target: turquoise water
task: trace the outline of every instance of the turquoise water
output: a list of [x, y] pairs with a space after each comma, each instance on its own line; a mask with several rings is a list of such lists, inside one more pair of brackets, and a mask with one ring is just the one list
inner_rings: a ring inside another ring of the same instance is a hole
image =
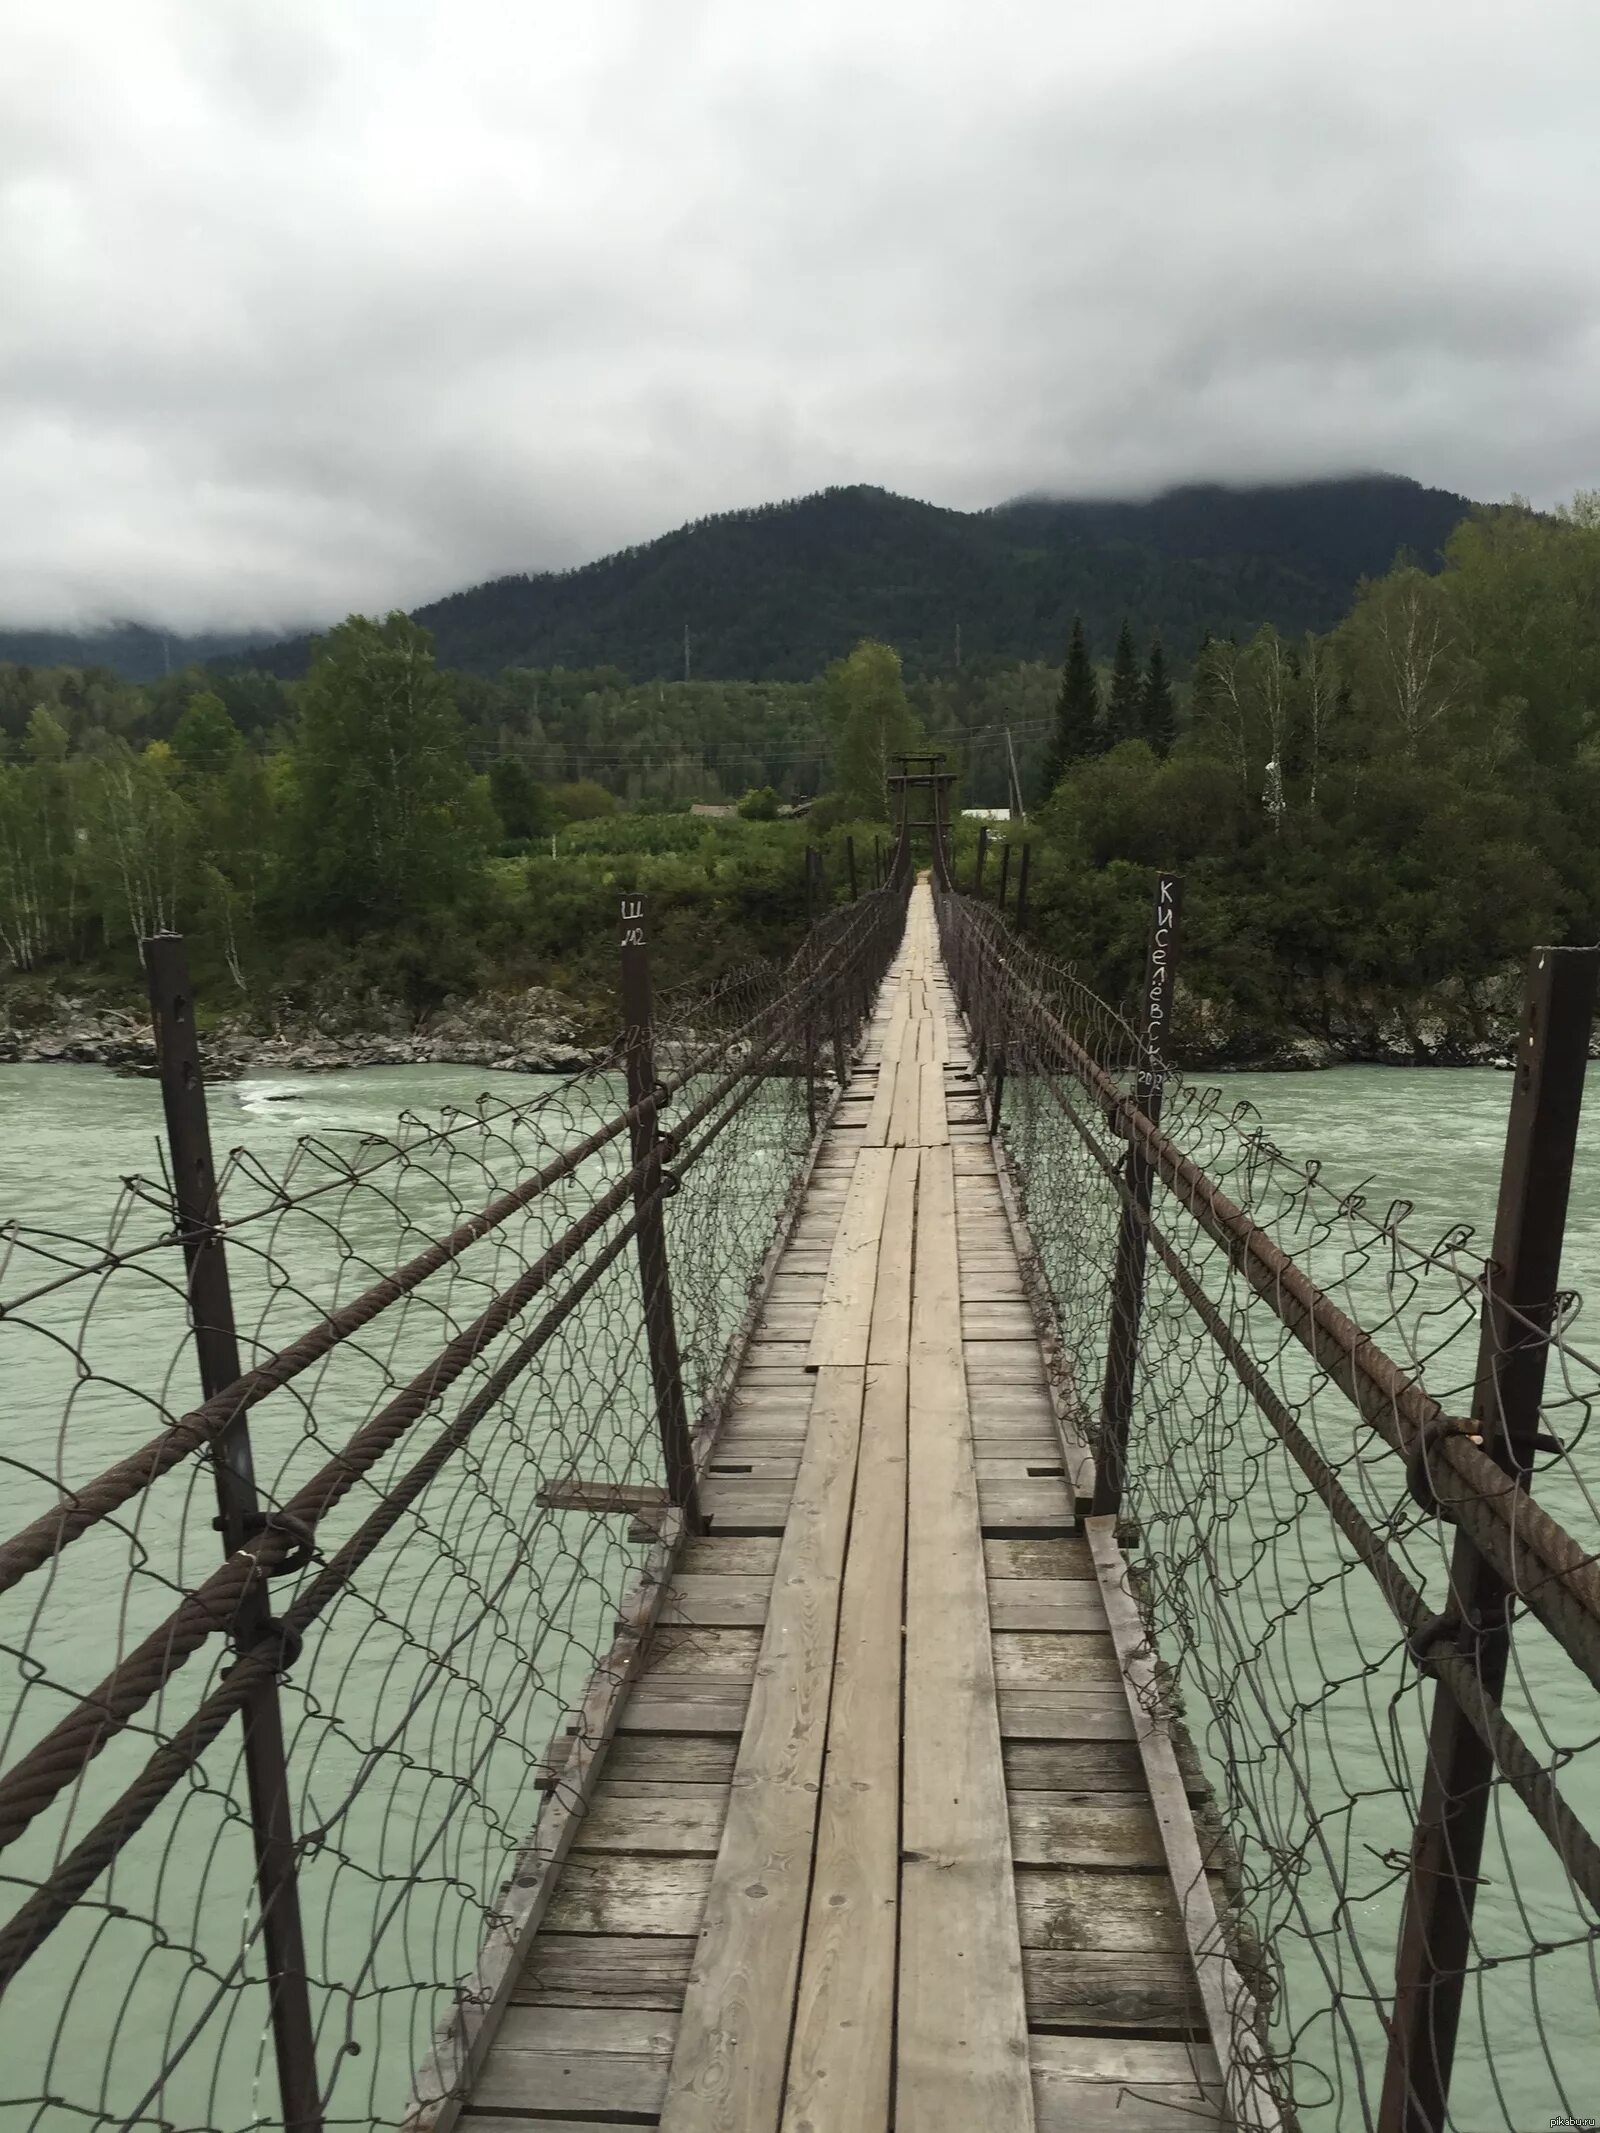
[[[395, 1546], [329, 1623], [286, 1692], [301, 1827], [327, 1827], [327, 1846], [306, 1868], [325, 2062], [338, 2068], [333, 2123], [367, 2125], [389, 2116], [426, 2039], [428, 2008], [472, 1962], [480, 1914], [461, 1892], [493, 1889], [511, 1833], [532, 1823], [531, 1765], [561, 1704], [586, 1674], [637, 1549], [531, 1509], [538, 1478], [600, 1455], [616, 1478], [646, 1478], [635, 1459], [641, 1363], [616, 1304], [558, 1343], [455, 1482], [423, 1502], [426, 1548]], [[1289, 1848], [1316, 1822], [1325, 1845], [1290, 1895], [1263, 1885], [1260, 1921], [1280, 1937], [1306, 2124], [1355, 2129], [1372, 2114], [1373, 2009], [1392, 1963], [1393, 1875], [1374, 1859], [1406, 1835], [1394, 1812], [1419, 1711], [1387, 1617], [1261, 1437], [1230, 1411], [1220, 1437], [1210, 1355], [1173, 1335], [1171, 1487], [1150, 1506], [1197, 1555], [1186, 1588], [1216, 1680], [1242, 1680], [1214, 1597], [1227, 1584], [1234, 1623], [1261, 1636], [1250, 1679], [1305, 1707], [1296, 1744], [1317, 1757], [1327, 1796], [1307, 1804], [1272, 1758], [1267, 1715], [1248, 1720], [1263, 1756], [1240, 1783]], [[254, 1953], [231, 1974], [252, 1911], [233, 1734], [206, 1762], [207, 1784], [179, 1793], [0, 2005], [0, 2126], [60, 2129], [125, 2122], [242, 2128], [273, 2109]], [[193, 1365], [159, 1215], [124, 1177], [160, 1178], [158, 1090], [92, 1069], [0, 1067], [0, 1217], [32, 1226], [0, 1269], [0, 1296], [60, 1277], [87, 1256], [43, 1233], [114, 1241], [124, 1264], [73, 1278], [0, 1326], [9, 1420], [3, 1446], [7, 1530], [193, 1404]], [[481, 1070], [429, 1067], [251, 1080], [212, 1089], [213, 1134], [240, 1229], [230, 1254], [247, 1353], [287, 1339], [528, 1161], [529, 1139], [493, 1117], [363, 1180], [402, 1115], [528, 1099], [546, 1084]], [[1464, 1222], [1488, 1240], [1511, 1080], [1502, 1074], [1349, 1068], [1315, 1075], [1226, 1077], [1223, 1107], [1249, 1101], [1272, 1139], [1346, 1189], [1366, 1181], [1369, 1215], [1409, 1200], [1408, 1235], [1428, 1241]], [[1521, 1960], [1531, 1936], [1567, 1937], [1576, 1916], [1558, 1866], [1512, 1802], [1495, 1836], [1479, 1913], [1486, 1948], [1507, 1958], [1475, 1986], [1462, 2044], [1462, 2128], [1538, 2126], [1600, 2092], [1590, 1952]], [[0, 1633], [30, 1656], [0, 1676], [0, 1730], [12, 1710], [10, 1760], [212, 1565], [217, 1548], [202, 1474], [170, 1476], [139, 1510], [0, 1603]], [[255, 1414], [258, 1468], [275, 1495], [299, 1485], [341, 1433], [432, 1352], [615, 1172], [604, 1157], [522, 1226], [469, 1256], [452, 1282]], [[765, 1154], [759, 1137], [672, 1207], [690, 1266], [695, 1238], [768, 1221], [785, 1168], [778, 1118]], [[1541, 1747], [1544, 1716], [1588, 1739], [1594, 1698], [1547, 1640], [1525, 1634], [1510, 1700]], [[1600, 1123], [1590, 1121], [1575, 1181], [1564, 1282], [1600, 1293]], [[87, 1826], [132, 1768], [109, 1751], [70, 1818], [48, 1819], [18, 1847], [28, 1874]], [[712, 1276], [683, 1290], [691, 1374], [712, 1368], [729, 1314]], [[1322, 1238], [1318, 1273], [1376, 1312], [1392, 1304], [1392, 1281]], [[128, 1744], [130, 1757], [178, 1721], [224, 1662], [202, 1653]], [[1189, 1721], [1225, 1783], [1202, 1664], [1189, 1681]], [[473, 1767], [478, 1796], [469, 1814], [441, 1816], [442, 1772]], [[1573, 1801], [1600, 1826], [1600, 1786], [1592, 1753], [1565, 1774]], [[571, 1102], [549, 1131], [577, 1135], [610, 1105], [608, 1089]], [[1349, 1435], [1349, 1410], [1319, 1394], [1311, 1418], [1333, 1452]], [[191, 2022], [203, 2033], [166, 2086], [145, 2099], [150, 2067], [174, 2054]], [[285, 1215], [262, 1180], [292, 1160], [304, 1207]], [[1438, 1573], [1427, 1534], [1405, 1542], [1420, 1576]], [[1575, 1466], [1599, 1490], [1600, 1456], [1584, 1441]], [[1455, 1384], [1466, 1366], [1449, 1350], [1429, 1367]], [[1334, 1885], [1359, 1891], [1334, 1933]], [[446, 1828], [412, 1887], [422, 1836]], [[360, 1964], [378, 1927], [384, 1952], [371, 1975]], [[152, 1950], [151, 1913], [163, 1919], [174, 1945]], [[373, 1501], [357, 1491], [336, 1540]], [[751, 1160], [772, 1172], [741, 1201]], [[1393, 1478], [1375, 1462], [1373, 1501]]]
[[[538, 1814], [537, 1765], [553, 1727], [611, 1641], [616, 1607], [644, 1552], [621, 1520], [540, 1507], [539, 1486], [557, 1476], [658, 1482], [659, 1455], [630, 1246], [557, 1330], [314, 1625], [282, 1689], [296, 1828], [319, 1835], [300, 1872], [328, 2125], [396, 2123], [435, 2024], [477, 1956], [484, 1916]], [[237, 1725], [230, 1726], [0, 2001], [0, 2126], [245, 2127], [275, 2112]], [[166, 1238], [158, 1088], [91, 1069], [0, 1067], [0, 1216], [7, 1226], [0, 1280], [0, 1364], [9, 1410], [0, 1463], [7, 1532], [155, 1435], [198, 1397], [178, 1256]], [[244, 1363], [280, 1347], [618, 1110], [618, 1085], [430, 1067], [249, 1080], [210, 1090], [212, 1132], [230, 1224], [228, 1254]], [[220, 1556], [208, 1470], [189, 1460], [0, 1601], [0, 1756], [7, 1768], [213, 1569]], [[251, 1414], [256, 1472], [267, 1500], [284, 1502], [626, 1168], [624, 1136]], [[766, 1087], [686, 1176], [668, 1211], [686, 1389], [692, 1413], [711, 1381], [803, 1146], [804, 1096], [787, 1082]], [[214, 1636], [7, 1854], [6, 1915], [223, 1676], [228, 1656]], [[341, 1546], [612, 1232], [606, 1230], [394, 1445], [317, 1528], [324, 1556]]]
[[[1156, 1603], [1168, 1657], [1189, 1640], [1183, 1675], [1189, 1723], [1239, 1827], [1255, 1922], [1273, 1942], [1282, 1977], [1275, 2041], [1294, 2062], [1303, 2124], [1344, 2128], [1368, 2124], [1376, 2110], [1411, 1805], [1420, 1781], [1428, 1706], [1374, 1583], [1252, 1404], [1229, 1390], [1204, 1353], [1178, 1347], [1184, 1311], [1161, 1276], [1151, 1286], [1157, 1329], [1145, 1344], [1145, 1424], [1162, 1450], [1144, 1466], [1139, 1495], [1151, 1555], [1183, 1560]], [[1301, 1166], [1320, 1161], [1325, 1184], [1300, 1193], [1256, 1167], [1252, 1211], [1396, 1360], [1417, 1371], [1452, 1413], [1467, 1412], [1477, 1360], [1477, 1310], [1453, 1276], [1490, 1248], [1512, 1077], [1498, 1072], [1346, 1069], [1305, 1076], [1234, 1075], [1221, 1080], [1222, 1104], [1250, 1103], [1266, 1136]], [[1600, 2087], [1600, 2020], [1593, 1916], [1520, 1802], [1501, 1789], [1490, 1817], [1475, 1917], [1475, 1968], [1465, 1998], [1452, 2094], [1452, 2123], [1472, 2133], [1595, 2114]], [[1444, 1605], [1453, 1529], [1417, 1512], [1387, 1451], [1291, 1340], [1274, 1345], [1271, 1316], [1211, 1263], [1206, 1287], [1232, 1307], [1280, 1395], [1433, 1608]], [[1591, 1686], [1536, 1620], [1518, 1626], [1505, 1710], [1589, 1830], [1600, 1830], [1600, 1705]], [[1600, 1380], [1586, 1351], [1600, 1348], [1592, 1322], [1578, 1311], [1546, 1376], [1546, 1423], [1573, 1453], [1541, 1474], [1537, 1494], [1588, 1550], [1600, 1545], [1600, 1452], [1587, 1433]], [[1562, 1286], [1600, 1294], [1600, 1116], [1590, 1111], [1575, 1165]], [[1393, 1224], [1406, 1245], [1391, 1245], [1372, 1225]], [[1364, 1209], [1340, 1209], [1339, 1196], [1360, 1191]]]

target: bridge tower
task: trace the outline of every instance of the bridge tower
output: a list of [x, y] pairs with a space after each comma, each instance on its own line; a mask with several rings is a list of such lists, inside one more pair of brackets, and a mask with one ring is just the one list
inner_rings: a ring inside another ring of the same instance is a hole
[[[897, 880], [913, 869], [912, 836], [926, 833], [929, 838], [929, 861], [934, 877], [943, 889], [954, 885], [950, 865], [949, 836], [950, 791], [956, 781], [956, 773], [945, 769], [946, 755], [941, 751], [900, 753], [891, 758], [899, 767], [888, 776], [887, 783], [896, 804], [898, 839], [894, 865]], [[913, 814], [911, 794], [927, 793], [925, 811]]]

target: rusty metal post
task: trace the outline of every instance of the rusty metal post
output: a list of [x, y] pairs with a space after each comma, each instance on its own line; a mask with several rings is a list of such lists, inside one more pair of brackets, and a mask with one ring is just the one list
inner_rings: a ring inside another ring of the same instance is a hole
[[853, 835], [847, 834], [845, 840], [845, 849], [849, 889], [849, 899], [853, 904], [858, 898], [856, 858]]
[[[1102, 1392], [1093, 1514], [1116, 1516], [1121, 1511], [1144, 1291], [1149, 1215], [1154, 1173], [1146, 1157], [1130, 1144], [1124, 1168], [1128, 1194], [1121, 1209], [1111, 1290], [1106, 1369]], [[1161, 873], [1156, 886], [1142, 1007], [1141, 1062], [1135, 1085], [1135, 1104], [1153, 1124], [1160, 1121], [1166, 1069], [1165, 1048], [1170, 1013], [1182, 882], [1175, 874]]]
[[985, 823], [979, 828], [972, 892], [975, 898], [981, 898], [985, 865], [990, 832], [989, 825]]
[[[676, 1179], [666, 1167], [658, 1107], [630, 1127], [632, 1161], [637, 1171], [633, 1196], [638, 1222], [636, 1237], [648, 1353], [664, 1461], [664, 1477], [669, 1500], [683, 1510], [691, 1533], [702, 1529], [670, 1283], [663, 1206], [664, 1195], [676, 1189]], [[642, 896], [623, 896], [620, 909], [621, 988], [627, 1097], [630, 1108], [646, 1103], [658, 1093], [653, 1044], [653, 997], [649, 955], [647, 906]]]
[[[848, 1079], [841, 1019], [841, 1001], [838, 983], [828, 986], [825, 1005], [836, 1081], [842, 1088]], [[825, 889], [822, 854], [819, 848], [811, 847], [808, 855], [814, 886], [809, 902], [809, 912], [812, 931], [811, 942], [812, 975], [819, 960], [815, 938], [816, 914], [823, 901]]]
[[1025, 929], [1027, 910], [1027, 898], [1032, 842], [1022, 844], [1013, 928], [1020, 936]]
[[[1572, 1170], [1600, 970], [1600, 949], [1542, 949], [1531, 958], [1506, 1138], [1493, 1243], [1486, 1275], [1473, 1409], [1487, 1453], [1526, 1486], [1536, 1451], [1550, 1447], [1538, 1432]], [[1443, 2133], [1461, 2005], [1472, 1953], [1472, 1924], [1493, 1775], [1492, 1757], [1443, 1683], [1436, 1681], [1424, 1778], [1411, 1849], [1407, 1892], [1397, 1954], [1395, 1999], [1378, 2121], [1379, 2133]], [[1508, 1670], [1514, 1595], [1460, 1530], [1452, 1550], [1447, 1620], [1456, 1624], [1456, 1647], [1472, 1658], [1485, 1695], [1500, 1698]]]
[[812, 848], [808, 846], [805, 855], [806, 953], [806, 1000], [803, 1023], [808, 1134], [814, 1138], [817, 1126], [816, 1087], [816, 1059], [817, 1045], [815, 1003], [813, 983], [816, 960], [816, 890]]
[[[241, 1369], [185, 945], [181, 935], [163, 934], [144, 940], [143, 947], [178, 1222], [186, 1267], [190, 1316], [203, 1396], [209, 1400], [239, 1380]], [[277, 1682], [270, 1678], [251, 1693], [242, 1710], [244, 1755], [269, 1995], [269, 2011], [285, 2133], [321, 2133], [323, 2122], [301, 1916], [285, 1740]], [[241, 1411], [226, 1425], [211, 1452], [223, 1556], [231, 1556], [266, 1524], [257, 1489], [247, 1417]], [[241, 1653], [276, 1634], [264, 1580], [248, 1587], [231, 1628], [232, 1642]]]
[[997, 903], [999, 914], [1003, 920], [1005, 914], [1012, 847], [1008, 840], [1002, 846]]
[[991, 1049], [989, 1128], [991, 1138], [998, 1134], [1008, 1065], [1009, 1035], [1011, 1023], [1006, 965], [1002, 954], [1003, 930], [997, 928], [994, 946], [999, 966], [995, 983], [996, 1001], [994, 1012], [997, 1031]]

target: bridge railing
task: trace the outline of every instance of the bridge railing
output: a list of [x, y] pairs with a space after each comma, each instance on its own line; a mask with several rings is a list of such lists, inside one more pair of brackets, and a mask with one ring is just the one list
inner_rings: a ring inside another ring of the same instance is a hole
[[[436, 2035], [508, 1911], [508, 1885], [550, 1790], [549, 1739], [617, 1649], [619, 1610], [664, 1536], [693, 1530], [697, 1484], [773, 1234], [805, 1171], [828, 1086], [858, 1034], [903, 926], [904, 881], [818, 917], [796, 959], [649, 1002], [644, 907], [624, 901], [621, 932], [628, 1033], [593, 1072], [395, 1128], [348, 1083], [328, 1102], [293, 1088], [248, 1091], [255, 1144], [275, 1134], [281, 1153], [212, 1155], [224, 1093], [208, 1104], [181, 942], [147, 944], [166, 1118], [164, 1175], [55, 1181], [72, 1227], [9, 1223], [0, 1268], [0, 1356], [8, 1395], [0, 1496], [16, 1529], [0, 1545], [0, 1780], [0, 2126], [381, 2126], [404, 2120]], [[299, 1105], [347, 1122], [294, 1131]]]
[[1177, 883], [1162, 879], [1146, 994], [1125, 1014], [952, 888], [936, 895], [943, 944], [1057, 1322], [1068, 1395], [1097, 1456], [1095, 1510], [1118, 1521], [1155, 1656], [1209, 1776], [1224, 1840], [1214, 1859], [1235, 1923], [1247, 1918], [1254, 2024], [1299, 2124], [1416, 2133], [1581, 2122], [1600, 2113], [1600, 1507], [1590, 1421], [1600, 1402], [1600, 1370], [1557, 1272], [1596, 984], [1594, 951], [1540, 951], [1534, 959], [1493, 1239], [1427, 1226], [1367, 1181], [1349, 1189], [1275, 1143], [1251, 1107], [1173, 1071], [1162, 1054], [1176, 943]]

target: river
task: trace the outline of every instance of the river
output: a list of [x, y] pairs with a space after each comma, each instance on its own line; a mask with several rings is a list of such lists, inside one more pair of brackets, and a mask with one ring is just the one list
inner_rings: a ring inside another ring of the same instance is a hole
[[[1252, 1104], [1274, 1140], [1297, 1156], [1320, 1158], [1326, 1175], [1345, 1187], [1367, 1182], [1369, 1206], [1379, 1215], [1394, 1200], [1411, 1201], [1413, 1235], [1469, 1223], [1486, 1239], [1491, 1226], [1511, 1077], [1486, 1070], [1432, 1071], [1350, 1067], [1303, 1075], [1235, 1075], [1222, 1078], [1223, 1102]], [[160, 1100], [156, 1085], [87, 1068], [0, 1066], [0, 1215], [38, 1230], [101, 1236], [130, 1173], [161, 1176]], [[522, 1103], [538, 1085], [523, 1075], [437, 1066], [256, 1079], [215, 1086], [209, 1094], [217, 1155], [236, 1149], [276, 1174], [305, 1135], [352, 1147], [365, 1135], [390, 1135], [402, 1116], [473, 1105], [481, 1094]], [[96, 1382], [73, 1407], [69, 1346], [51, 1359], [32, 1347], [22, 1376], [8, 1375], [8, 1404], [47, 1471], [60, 1455], [56, 1432], [64, 1400], [74, 1419], [63, 1470], [85, 1476], [151, 1432], [151, 1402], [175, 1383], [179, 1395], [193, 1376], [184, 1348], [167, 1343], [140, 1379], [140, 1304], [123, 1301], [114, 1349], [134, 1406], [103, 1359]], [[96, 2019], [114, 2031], [127, 2013], [121, 2003], [79, 2016], [68, 2047], [56, 2040], [49, 2074], [17, 2068], [18, 2040], [54, 1993], [49, 1949], [24, 1974], [27, 1990], [6, 2012], [34, 2016], [0, 2025], [10, 2060], [0, 2094], [0, 2127], [120, 2123], [116, 2101], [94, 2116], [93, 2080], [68, 2083], [61, 2066], [76, 2050], [88, 2064], [97, 2052]], [[1600, 1118], [1590, 1119], [1575, 1181], [1563, 1281], [1583, 1291], [1600, 1291]], [[82, 1609], [56, 1624], [51, 1664], [58, 1678], [82, 1684], [95, 1680], [107, 1638], [94, 1609]], [[385, 2043], [377, 2017], [366, 2010], [347, 2045], [388, 2052], [388, 2075], [373, 2079], [374, 2108], [415, 2043], [415, 2022]], [[184, 2098], [175, 2123], [232, 2127], [251, 2123], [251, 2107], [235, 2095]], [[293, 1297], [264, 1309], [259, 1325], [298, 1331], [311, 1314]], [[1557, 2023], [1593, 2020], [1592, 1999], [1560, 1985]], [[1361, 2106], [1350, 2095], [1307, 2121], [1344, 2128], [1361, 2124]], [[72, 2111], [4, 2102], [70, 2086], [77, 2100]], [[310, 1264], [295, 1271], [312, 1289], [337, 1260], [313, 1238]], [[528, 1723], [543, 1722], [572, 1683], [548, 1682]], [[36, 1506], [22, 1479], [3, 1520], [8, 1529]], [[0, 1712], [17, 1698], [15, 1673], [0, 1683]], [[399, 1229], [425, 1227], [425, 1208], [404, 1210]], [[154, 2124], [178, 2099], [163, 2096], [140, 2123]], [[84, 1962], [85, 1944], [62, 1928], [59, 1942]], [[248, 2041], [257, 2081], [265, 2065], [259, 2035]], [[1542, 2044], [1527, 2060], [1530, 2081], [1545, 2063]], [[386, 1249], [380, 1220], [369, 1244], [375, 1259]], [[585, 1666], [594, 1623], [574, 1649]], [[239, 1907], [246, 1891], [230, 1882], [224, 1899]], [[1383, 1784], [1381, 1749], [1373, 1757], [1373, 1785]], [[238, 1169], [239, 1191], [250, 1191], [250, 1170]], [[360, 2122], [358, 2098], [340, 2116]], [[396, 1795], [385, 1793], [381, 1811], [393, 1815]], [[16, 1366], [17, 1344], [0, 1353]]]

